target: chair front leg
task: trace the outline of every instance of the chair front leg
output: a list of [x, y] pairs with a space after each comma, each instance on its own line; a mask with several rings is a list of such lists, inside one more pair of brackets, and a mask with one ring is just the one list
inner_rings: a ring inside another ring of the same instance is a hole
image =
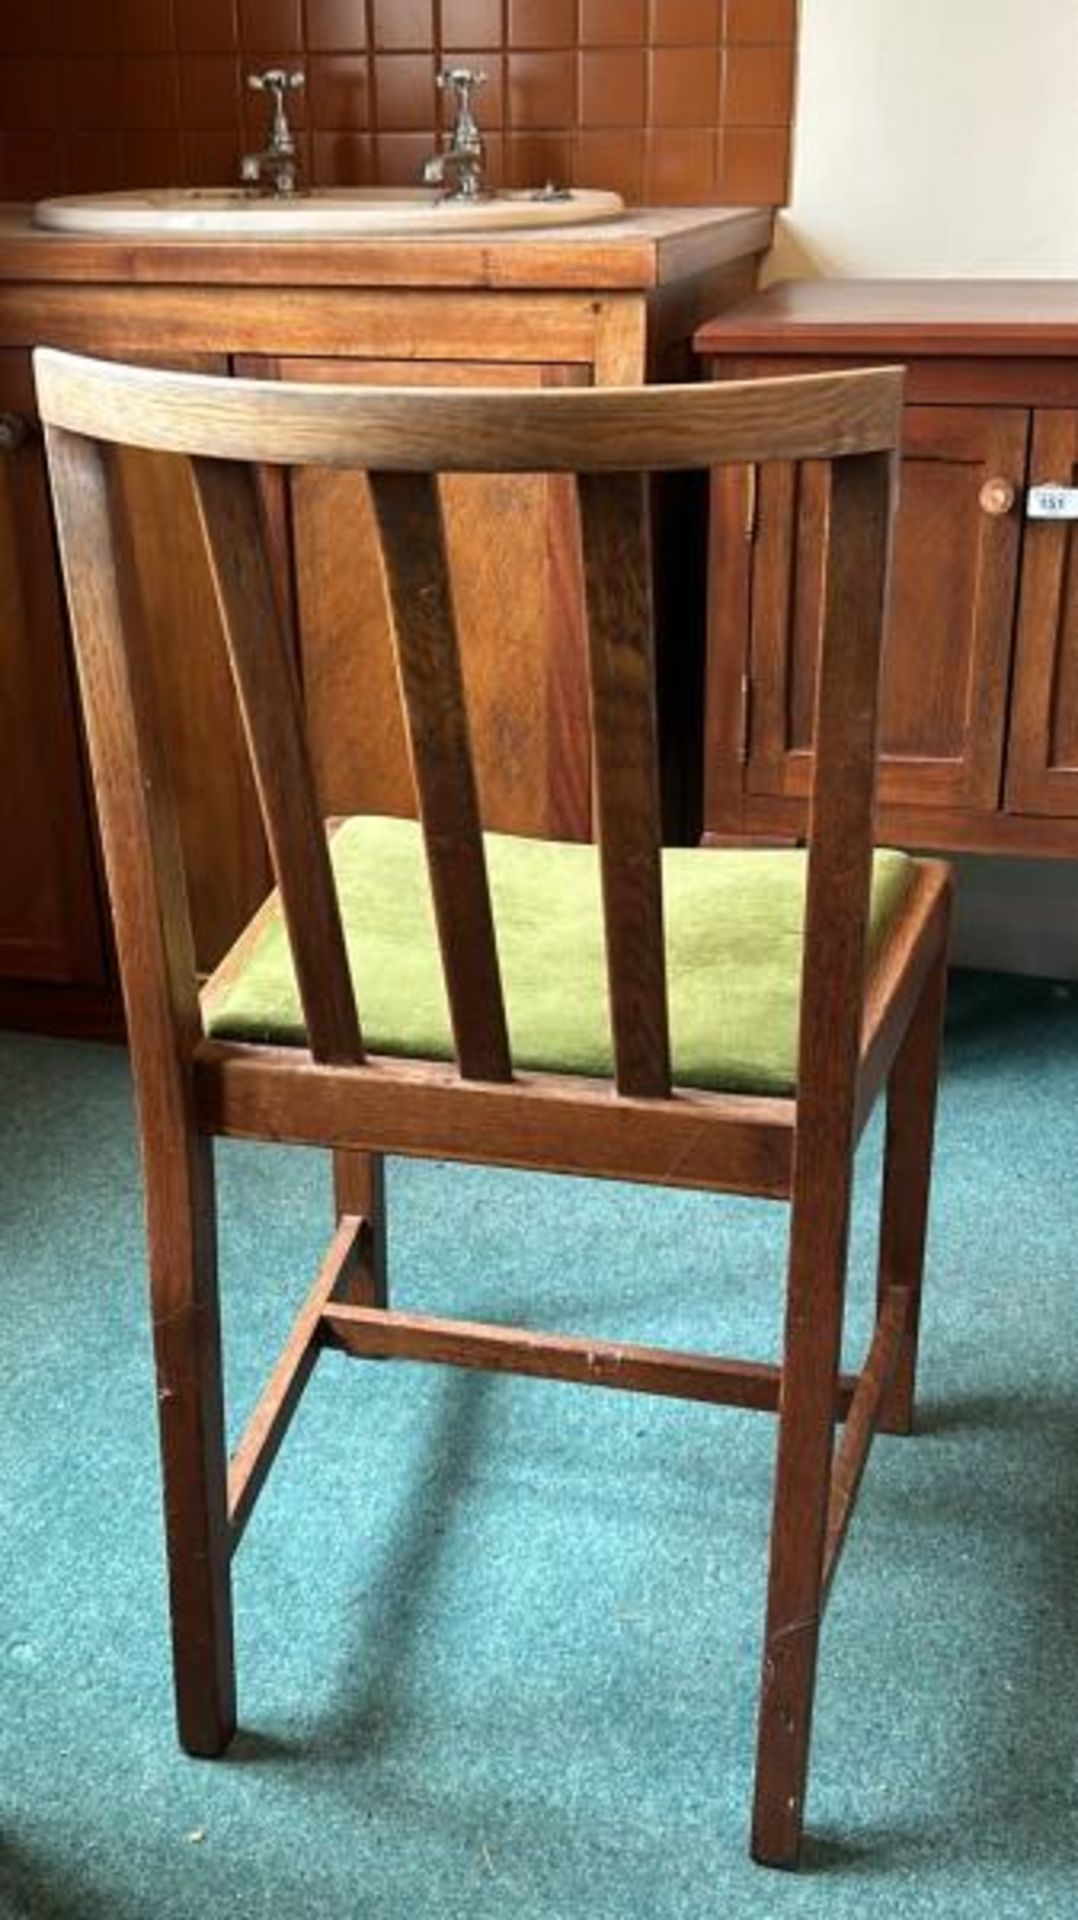
[[225, 1438], [216, 1249], [216, 1223], [212, 1142], [193, 1134], [167, 1146], [145, 1143], [150, 1282], [165, 1515], [177, 1720], [181, 1744], [192, 1755], [215, 1758], [226, 1748], [236, 1727], [236, 1710]]

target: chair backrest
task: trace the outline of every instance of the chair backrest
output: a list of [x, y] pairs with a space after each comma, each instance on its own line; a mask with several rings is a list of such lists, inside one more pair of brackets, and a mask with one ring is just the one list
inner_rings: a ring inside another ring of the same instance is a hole
[[436, 476], [447, 472], [552, 472], [576, 474], [586, 594], [594, 765], [616, 1087], [620, 1094], [663, 1098], [672, 1090], [662, 904], [647, 474], [773, 459], [830, 461], [829, 546], [818, 677], [805, 963], [823, 982], [802, 1005], [802, 1055], [826, 1048], [840, 1010], [860, 1003], [869, 889], [876, 688], [888, 560], [893, 458], [899, 431], [902, 375], [894, 369], [729, 384], [640, 390], [454, 391], [304, 387], [136, 369], [39, 350], [35, 365], [129, 1010], [141, 993], [183, 1031], [198, 1034], [190, 931], [144, 663], [132, 624], [125, 622], [109, 480], [110, 445], [171, 451], [190, 461], [220, 612], [293, 955], [311, 1052], [320, 1062], [359, 1063], [364, 1049], [322, 823], [317, 808], [294, 665], [278, 611], [263, 533], [257, 468], [266, 464], [351, 467], [368, 473], [394, 624], [400, 680], [459, 1070], [464, 1079], [506, 1081], [512, 1068]]

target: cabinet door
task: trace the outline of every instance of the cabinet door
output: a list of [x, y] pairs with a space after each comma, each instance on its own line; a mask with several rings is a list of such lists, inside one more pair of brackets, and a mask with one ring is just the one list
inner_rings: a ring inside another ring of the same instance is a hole
[[[1078, 522], [1027, 521], [1024, 536], [1012, 729], [1008, 758], [1007, 807], [1014, 812], [1078, 817]], [[1078, 412], [1061, 410], [1035, 415], [1030, 471], [1031, 486], [1053, 482], [1069, 487], [1078, 486]]]
[[[915, 406], [906, 410], [888, 625], [884, 647], [880, 701], [880, 798], [890, 803], [991, 811], [999, 806], [1019, 539], [1018, 513], [985, 511], [981, 491], [996, 478], [1020, 493], [1029, 419], [1024, 411], [998, 408]], [[819, 463], [765, 465], [758, 475], [751, 596], [751, 721], [746, 782], [750, 794], [802, 796], [809, 790], [811, 730], [822, 597], [828, 469]]]
[[3, 794], [0, 833], [0, 972], [5, 978], [77, 986], [101, 985], [105, 968], [90, 813], [81, 759], [72, 668], [66, 642], [58, 564], [53, 543], [43, 456], [32, 416], [33, 386], [28, 355], [5, 350], [0, 353], [0, 407], [28, 425], [25, 442], [0, 455], [0, 790]]
[[[442, 501], [484, 822], [496, 830], [584, 838], [590, 830], [590, 757], [579, 553], [568, 482], [563, 477], [465, 475], [442, 480]], [[389, 618], [366, 482], [357, 474], [296, 470], [272, 519], [289, 526], [293, 552], [296, 624], [305, 703], [322, 804], [327, 814], [361, 811], [414, 813], [415, 802], [396, 681]], [[404, 385], [559, 385], [587, 379], [587, 368], [524, 364], [282, 358], [237, 360], [236, 372], [270, 378]]]

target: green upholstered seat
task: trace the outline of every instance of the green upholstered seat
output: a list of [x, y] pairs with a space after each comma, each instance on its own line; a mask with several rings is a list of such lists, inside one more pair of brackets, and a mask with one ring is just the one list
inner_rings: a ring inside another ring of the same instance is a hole
[[[662, 855], [674, 1078], [678, 1085], [785, 1095], [794, 1090], [806, 856], [801, 851], [668, 849]], [[598, 861], [595, 847], [489, 834], [485, 838], [514, 1065], [604, 1077], [612, 1068]], [[415, 822], [359, 816], [343, 823], [332, 840], [332, 856], [366, 1046], [373, 1052], [449, 1060], [454, 1057], [421, 836]], [[207, 1022], [211, 1035], [279, 1044], [305, 1045], [303, 1020], [284, 925], [274, 913]], [[905, 894], [915, 863], [903, 853], [885, 851], [875, 855], [870, 938], [877, 945]]]

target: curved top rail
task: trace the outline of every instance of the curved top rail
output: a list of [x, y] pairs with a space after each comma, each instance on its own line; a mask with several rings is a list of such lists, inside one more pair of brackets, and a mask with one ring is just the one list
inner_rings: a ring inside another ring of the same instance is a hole
[[903, 372], [896, 367], [724, 383], [627, 389], [453, 390], [264, 382], [136, 367], [39, 348], [34, 357], [40, 412], [46, 423], [99, 441], [198, 456], [283, 465], [324, 465], [386, 471], [554, 472], [683, 469], [766, 459], [830, 458], [883, 451], [898, 444]]

